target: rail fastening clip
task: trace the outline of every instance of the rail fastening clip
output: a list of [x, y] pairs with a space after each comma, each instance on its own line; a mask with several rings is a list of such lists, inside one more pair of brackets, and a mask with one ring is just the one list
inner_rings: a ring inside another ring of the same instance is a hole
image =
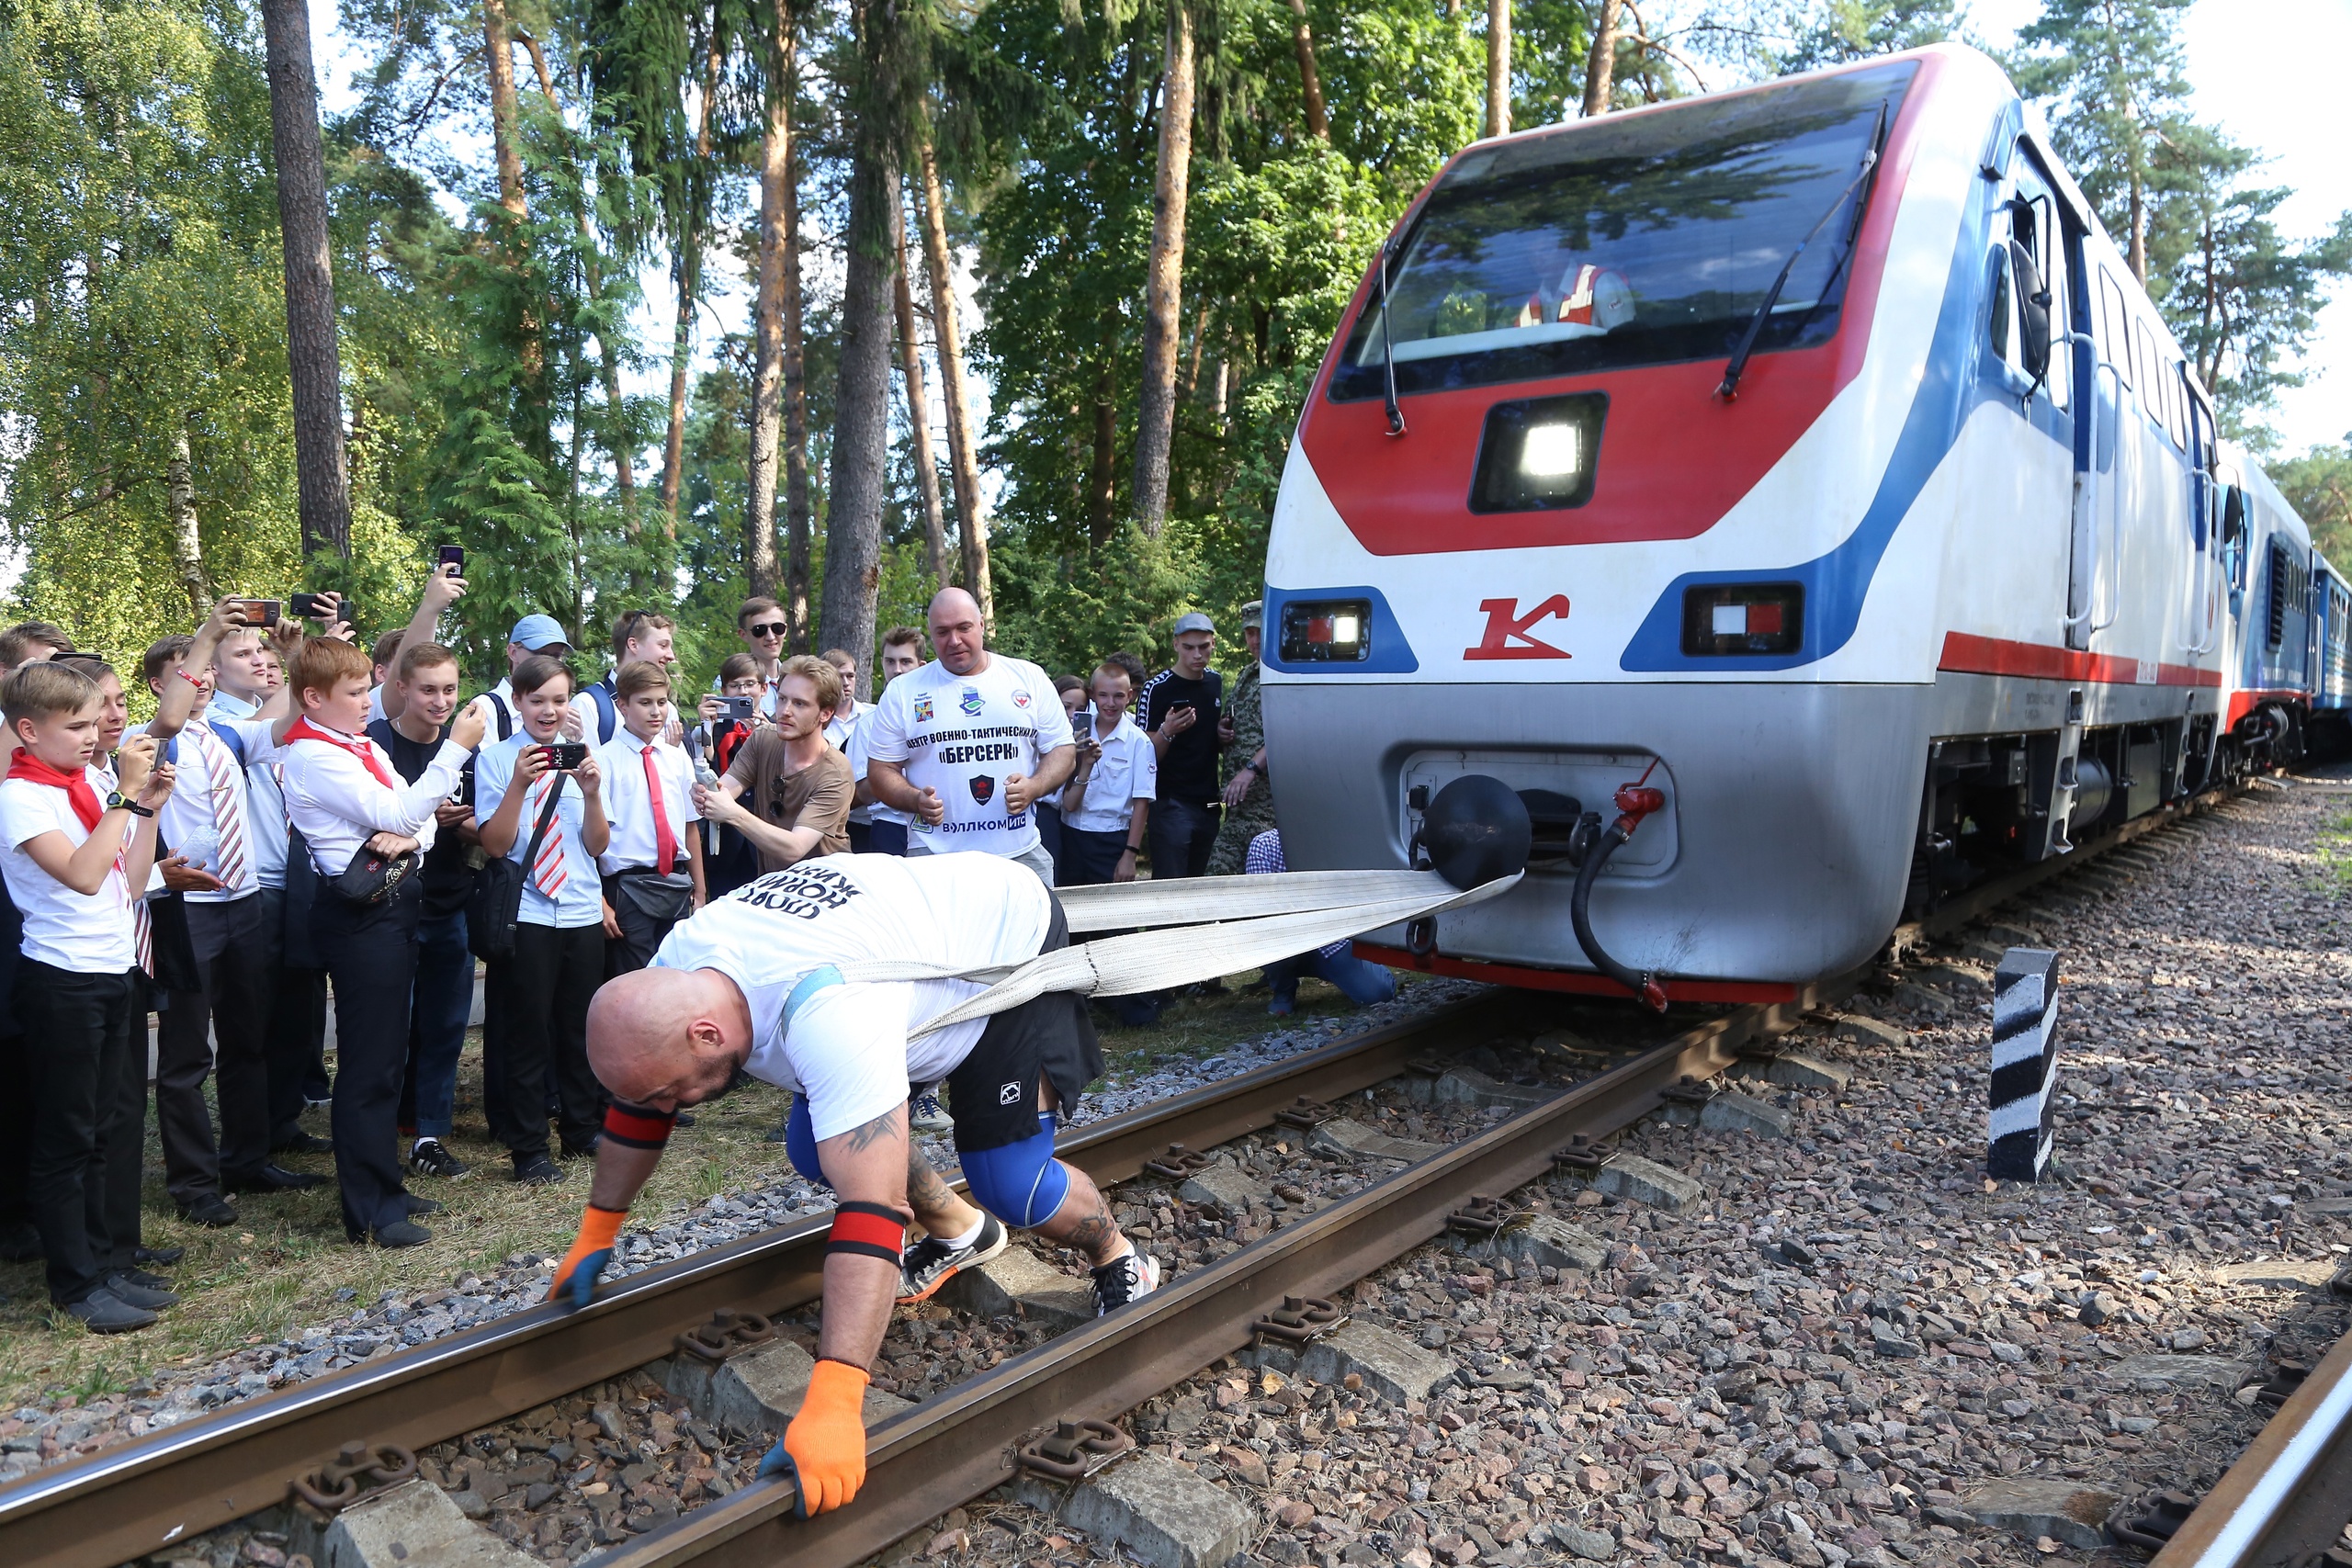
[[722, 1363], [732, 1356], [773, 1341], [776, 1334], [772, 1321], [763, 1314], [724, 1307], [715, 1310], [711, 1321], [675, 1336], [675, 1349], [713, 1364]]
[[1206, 1169], [1212, 1162], [1208, 1156], [1199, 1151], [1189, 1149], [1181, 1144], [1171, 1144], [1166, 1152], [1145, 1162], [1143, 1168], [1145, 1172], [1171, 1180], [1182, 1180]]
[[1447, 1229], [1464, 1234], [1491, 1237], [1516, 1217], [1519, 1212], [1502, 1198], [1479, 1194], [1475, 1195], [1447, 1215]]
[[344, 1444], [336, 1458], [322, 1465], [319, 1470], [294, 1478], [288, 1484], [297, 1498], [332, 1515], [414, 1478], [419, 1471], [414, 1452], [397, 1445], [371, 1445], [361, 1439]]
[[1280, 1306], [1254, 1319], [1251, 1331], [1258, 1340], [1277, 1340], [1289, 1345], [1302, 1345], [1332, 1333], [1349, 1322], [1349, 1314], [1335, 1303], [1324, 1298], [1286, 1295]]
[[1091, 1419], [1057, 1422], [1053, 1431], [1023, 1444], [1016, 1450], [1016, 1468], [1059, 1482], [1078, 1482], [1099, 1471], [1136, 1447], [1129, 1434], [1109, 1423]]
[[1301, 1095], [1288, 1107], [1276, 1112], [1275, 1121], [1279, 1123], [1303, 1129], [1310, 1129], [1336, 1118], [1339, 1112], [1327, 1103]]

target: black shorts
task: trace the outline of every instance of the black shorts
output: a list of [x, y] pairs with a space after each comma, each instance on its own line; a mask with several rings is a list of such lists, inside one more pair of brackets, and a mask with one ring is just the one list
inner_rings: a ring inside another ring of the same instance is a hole
[[[1074, 1110], [1085, 1089], [1103, 1072], [1104, 1062], [1084, 997], [1069, 992], [1048, 992], [989, 1018], [984, 1032], [967, 1058], [946, 1077], [956, 1147], [961, 1152], [978, 1152], [1023, 1141], [1038, 1134], [1038, 1084], [1050, 1081], [1064, 1113]], [[1041, 953], [1069, 946], [1069, 933], [1064, 908], [1049, 890], [1051, 914]]]

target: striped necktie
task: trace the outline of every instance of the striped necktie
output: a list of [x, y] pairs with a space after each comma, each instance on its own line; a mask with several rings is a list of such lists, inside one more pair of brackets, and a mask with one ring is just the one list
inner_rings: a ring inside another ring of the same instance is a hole
[[249, 865], [243, 780], [234, 756], [209, 728], [199, 723], [187, 730], [205, 762], [210, 787], [209, 795], [218, 840], [215, 874], [232, 894], [243, 889]]
[[[563, 825], [560, 808], [549, 819], [548, 830], [530, 872], [531, 884], [545, 897], [553, 901], [566, 883]], [[544, 776], [531, 802], [533, 813], [545, 809], [548, 791], [560, 786], [563, 775], [551, 773]]]

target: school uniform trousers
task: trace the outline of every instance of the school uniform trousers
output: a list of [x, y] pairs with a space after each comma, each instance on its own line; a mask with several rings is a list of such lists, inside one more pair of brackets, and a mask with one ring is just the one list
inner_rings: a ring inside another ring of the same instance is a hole
[[[253, 1175], [268, 1162], [273, 1145], [268, 1043], [275, 996], [278, 941], [266, 902], [259, 891], [228, 902], [183, 901], [201, 991], [171, 993], [158, 1023], [155, 1097], [168, 1192], [182, 1210], [203, 1198], [220, 1194], [223, 1179]], [[219, 1143], [202, 1089], [208, 1072], [215, 1077], [219, 1116]]]
[[409, 1045], [411, 1000], [418, 950], [415, 939], [424, 904], [421, 883], [410, 876], [384, 904], [353, 904], [322, 885], [311, 911], [318, 946], [333, 989], [338, 1055], [331, 1122], [345, 1233], [356, 1240], [408, 1217], [396, 1138], [396, 1114]]
[[487, 965], [485, 1008], [499, 1020], [500, 1061], [496, 1073], [485, 1075], [485, 1107], [493, 1135], [507, 1147], [517, 1170], [548, 1155], [550, 1113], [559, 1121], [562, 1145], [570, 1154], [588, 1151], [599, 1133], [607, 1096], [589, 1066], [586, 1050], [586, 1021], [589, 1003], [605, 971], [605, 940], [601, 922], [570, 927], [541, 926], [526, 920], [516, 924], [514, 954]]
[[28, 1039], [40, 1043], [25, 1060], [30, 1095], [28, 1197], [47, 1262], [47, 1282], [53, 1303], [69, 1306], [98, 1290], [137, 1242], [141, 1115], [133, 1107], [144, 1105], [144, 1063], [133, 1042], [144, 1043], [135, 1010], [145, 997], [139, 971], [85, 975], [25, 958], [18, 967], [17, 1003]]

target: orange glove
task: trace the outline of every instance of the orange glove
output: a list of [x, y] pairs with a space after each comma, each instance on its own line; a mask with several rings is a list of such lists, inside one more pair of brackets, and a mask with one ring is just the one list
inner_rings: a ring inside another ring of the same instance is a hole
[[578, 1310], [589, 1303], [598, 1277], [610, 1261], [616, 1235], [627, 1212], [604, 1209], [591, 1203], [585, 1208], [578, 1237], [555, 1271], [547, 1301], [564, 1304], [568, 1310]]
[[799, 1491], [795, 1513], [806, 1517], [829, 1512], [854, 1500], [866, 1475], [866, 1439], [861, 1404], [869, 1381], [867, 1372], [837, 1360], [819, 1359], [800, 1407], [781, 1441], [762, 1461], [760, 1475], [787, 1474]]

